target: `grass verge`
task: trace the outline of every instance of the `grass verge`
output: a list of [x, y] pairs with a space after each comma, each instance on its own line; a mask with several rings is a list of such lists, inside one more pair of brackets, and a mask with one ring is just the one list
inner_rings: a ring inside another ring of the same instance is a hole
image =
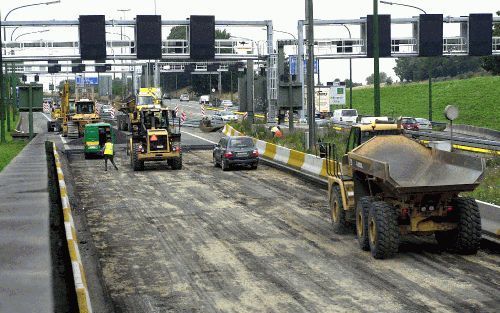
[[484, 179], [478, 187], [472, 192], [467, 194], [467, 195], [475, 198], [479, 200], [495, 204], [500, 206], [500, 157], [496, 157], [487, 161], [487, 167], [485, 173]]
[[[13, 139], [10, 133], [6, 133], [6, 143], [0, 143], [0, 170], [1, 172], [19, 152], [25, 147], [28, 142], [24, 140], [13, 140]], [[11, 113], [11, 124], [14, 128], [19, 121], [20, 115], [18, 114], [14, 120]]]

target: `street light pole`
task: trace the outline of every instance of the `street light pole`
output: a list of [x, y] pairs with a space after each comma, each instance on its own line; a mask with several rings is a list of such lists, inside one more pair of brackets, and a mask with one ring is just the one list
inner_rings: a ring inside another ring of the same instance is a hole
[[[428, 73], [428, 86], [429, 98], [428, 111], [429, 109], [428, 116], [430, 121], [432, 121], [432, 110], [433, 112], [432, 105], [432, 64], [429, 63], [428, 66], [429, 66]], [[408, 7], [419, 10], [425, 14], [427, 14], [427, 12], [423, 9], [422, 8], [411, 5], [395, 2], [385, 1], [381, 1], [379, 2], [385, 4], [390, 5], [394, 5]]]
[[316, 139], [315, 132], [315, 114], [314, 91], [314, 23], [313, 4], [313, 0], [306, 0], [306, 13], [307, 27], [306, 31], [307, 41], [307, 53], [308, 57], [307, 64], [307, 104], [309, 132], [308, 138], [309, 140], [309, 149], [311, 152], [314, 148]]
[[374, 116], [378, 117], [381, 115], [380, 102], [380, 88], [379, 65], [379, 28], [378, 5], [378, 0], [373, 0], [373, 46], [374, 68]]
[[48, 29], [46, 30], [36, 31], [24, 33], [19, 35], [16, 37], [15, 37], [14, 41], [17, 41], [20, 37], [24, 37], [22, 36], [38, 33], [42, 33], [50, 31]]
[[[13, 11], [23, 8], [35, 6], [42, 5], [48, 5], [58, 3], [60, 3], [60, 0], [56, 1], [51, 1], [38, 3], [30, 4], [25, 5], [14, 8], [9, 11], [6, 15], [4, 19], [4, 21], [6, 21], [8, 17]], [[6, 41], [6, 27], [4, 27], [4, 41]]]

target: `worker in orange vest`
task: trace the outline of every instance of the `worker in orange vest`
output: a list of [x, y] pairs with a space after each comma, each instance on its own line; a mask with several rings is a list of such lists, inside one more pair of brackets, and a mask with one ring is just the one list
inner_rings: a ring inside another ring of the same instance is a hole
[[117, 171], [118, 169], [114, 161], [114, 146], [110, 139], [108, 139], [104, 147], [104, 153], [105, 167], [105, 171], [107, 171], [107, 166], [108, 158], [112, 164]]
[[280, 138], [284, 135], [283, 134], [279, 126], [274, 126], [271, 128], [271, 132], [272, 132], [274, 137]]

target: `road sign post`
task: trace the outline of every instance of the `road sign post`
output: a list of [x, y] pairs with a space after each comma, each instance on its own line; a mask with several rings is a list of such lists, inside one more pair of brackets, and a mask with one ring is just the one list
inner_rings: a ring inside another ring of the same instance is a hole
[[[4, 54], [0, 52], [0, 143], [5, 143], [6, 141], [5, 127], [4, 118], [5, 117], [4, 112], [5, 103], [4, 92], [5, 92], [4, 87], [3, 66], [3, 60], [2, 55]], [[0, 48], [2, 45], [2, 40], [0, 35]], [[1, 28], [1, 17], [0, 19], [0, 30]]]
[[5, 83], [6, 87], [5, 98], [5, 109], [6, 115], [5, 113], [6, 120], [6, 124], [7, 132], [11, 132], [11, 123], [10, 119], [11, 109], [11, 83], [10, 78], [8, 72], [8, 67], [6, 62], [5, 71]]

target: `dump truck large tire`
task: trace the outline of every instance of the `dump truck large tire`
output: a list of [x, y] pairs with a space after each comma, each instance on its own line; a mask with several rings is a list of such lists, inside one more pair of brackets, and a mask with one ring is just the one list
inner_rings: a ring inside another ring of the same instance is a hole
[[356, 232], [359, 245], [361, 249], [365, 251], [369, 251], [370, 249], [368, 234], [368, 220], [369, 210], [371, 205], [375, 200], [375, 198], [370, 196], [361, 197], [357, 202], [356, 211]]
[[396, 210], [386, 202], [382, 201], [376, 201], [371, 204], [368, 217], [368, 227], [369, 245], [372, 256], [377, 259], [384, 259], [392, 257], [397, 253], [399, 246], [399, 228]]
[[137, 143], [133, 143], [132, 147], [131, 156], [131, 160], [132, 166], [134, 171], [140, 171], [144, 169], [144, 161], [142, 161], [138, 159], [139, 149], [139, 144]]
[[182, 169], [182, 156], [172, 159], [171, 164], [172, 169], [174, 170], [178, 170]]
[[330, 196], [330, 200], [329, 207], [330, 205], [331, 216], [333, 231], [337, 234], [345, 234], [350, 232], [350, 225], [347, 221], [346, 217], [346, 213], [343, 207], [341, 192], [339, 186], [333, 186]]
[[452, 205], [455, 211], [454, 216], [457, 223], [457, 228], [451, 231], [437, 232], [435, 234], [436, 239], [443, 248], [452, 250], [462, 254], [475, 254], [480, 247], [481, 235], [481, 221], [479, 209], [477, 203], [474, 198], [462, 197], [464, 198], [457, 198], [452, 201]]

